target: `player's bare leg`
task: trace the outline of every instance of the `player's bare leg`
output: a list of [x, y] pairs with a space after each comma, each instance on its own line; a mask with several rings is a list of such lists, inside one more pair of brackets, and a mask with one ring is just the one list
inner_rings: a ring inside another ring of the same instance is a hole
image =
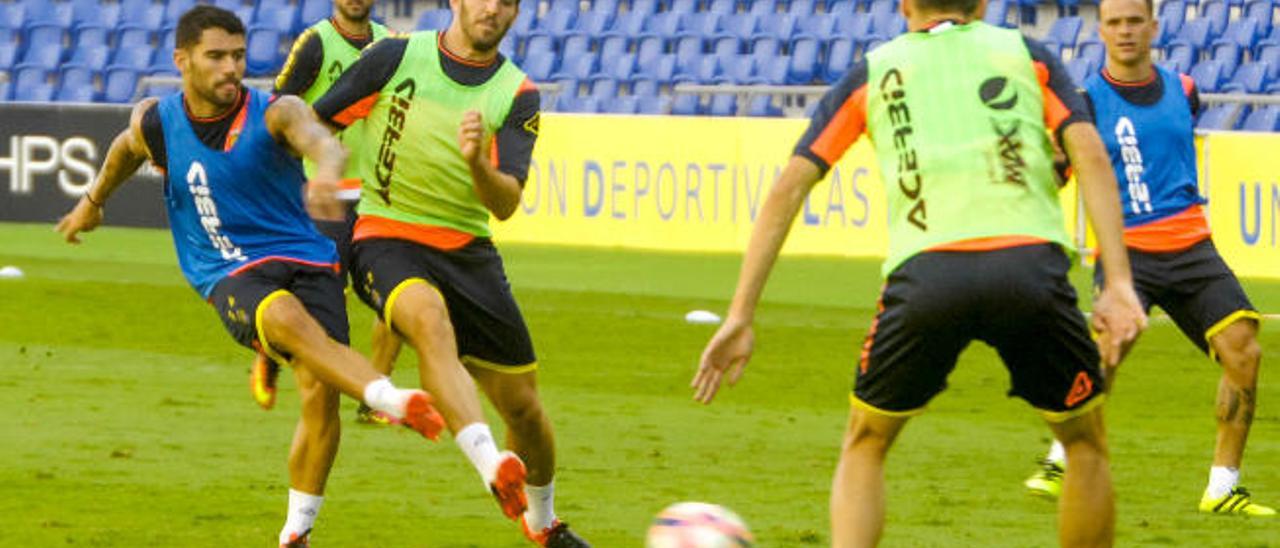
[[1239, 485], [1239, 470], [1256, 406], [1256, 389], [1261, 357], [1261, 348], [1257, 341], [1258, 326], [1255, 319], [1244, 318], [1235, 321], [1213, 336], [1209, 342], [1223, 369], [1223, 375], [1219, 385], [1216, 407], [1216, 415], [1218, 424], [1214, 458], [1208, 485], [1199, 505], [1201, 511], [1210, 513], [1243, 514], [1258, 517], [1274, 517], [1276, 513], [1275, 509], [1253, 503], [1251, 494]]
[[1101, 407], [1097, 407], [1087, 413], [1060, 423], [1049, 423], [1054, 435], [1065, 447], [1067, 463], [1059, 505], [1059, 537], [1061, 546], [1075, 548], [1112, 547], [1114, 535], [1114, 500]]
[[[389, 377], [393, 371], [394, 365], [402, 347], [402, 341], [385, 323], [375, 317], [371, 329], [371, 362], [374, 369], [381, 374]], [[398, 422], [391, 416], [372, 409], [362, 403], [357, 410], [357, 422], [367, 424], [378, 424], [383, 425], [394, 424]]]
[[860, 409], [855, 407], [851, 411], [840, 458], [834, 477], [830, 506], [830, 513], [833, 548], [862, 548], [875, 546], [880, 538], [885, 520], [885, 490], [884, 463], [888, 450], [907, 421], [907, 417], [894, 417]]
[[443, 297], [427, 283], [407, 282], [398, 289], [396, 300], [389, 305], [390, 324], [418, 353], [421, 385], [437, 397], [444, 419], [460, 448], [472, 463], [501, 506], [504, 514], [511, 519], [518, 519], [528, 506], [524, 490], [526, 471], [523, 462], [512, 452], [499, 453], [481, 409], [475, 383], [458, 358], [455, 334]]
[[322, 503], [325, 485], [338, 450], [340, 438], [339, 392], [321, 382], [305, 368], [294, 368], [301, 400], [301, 413], [290, 450], [288, 464], [290, 479], [289, 505], [285, 524], [279, 535], [279, 541], [282, 545], [305, 538], [311, 530]]
[[432, 405], [432, 398], [422, 391], [397, 389], [384, 377], [376, 372], [362, 356], [331, 338], [297, 298], [290, 294], [283, 294], [277, 298], [270, 300], [260, 312], [262, 320], [259, 329], [271, 347], [290, 356], [295, 367], [305, 369], [319, 381], [374, 408], [405, 420], [406, 424], [426, 437], [436, 439], [444, 425], [441, 416]]

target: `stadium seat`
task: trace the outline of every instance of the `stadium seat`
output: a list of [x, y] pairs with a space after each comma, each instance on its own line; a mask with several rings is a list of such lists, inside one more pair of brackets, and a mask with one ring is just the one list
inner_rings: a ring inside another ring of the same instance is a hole
[[259, 4], [254, 15], [253, 26], [271, 28], [286, 36], [292, 35], [297, 26], [297, 7], [280, 1], [274, 2], [269, 1]]
[[1175, 34], [1180, 30], [1186, 19], [1186, 5], [1180, 0], [1163, 0], [1159, 5], [1157, 16], [1162, 26], [1171, 34]]
[[1090, 60], [1082, 58], [1074, 58], [1066, 62], [1066, 70], [1074, 82], [1078, 86], [1082, 86], [1090, 74], [1093, 67]]
[[94, 72], [84, 67], [66, 67], [61, 72], [59, 79], [59, 87], [55, 99], [60, 102], [93, 102], [96, 94], [94, 87]]
[[81, 29], [87, 27], [95, 27], [109, 29], [115, 28], [120, 21], [121, 4], [104, 3], [94, 0], [75, 0], [72, 5], [72, 26], [76, 29]]
[[762, 117], [778, 117], [783, 115], [782, 109], [774, 104], [772, 96], [765, 94], [759, 94], [754, 96], [749, 100], [746, 112], [747, 116]]
[[[147, 3], [139, 5], [135, 8], [131, 8], [126, 4], [121, 7], [122, 17], [121, 27], [143, 28], [153, 32], [157, 32], [164, 28], [165, 18], [165, 6], [158, 4]], [[242, 17], [242, 21], [247, 25], [251, 19]], [[249, 15], [253, 15], [250, 10]]]
[[[1218, 42], [1211, 48], [1210, 55], [1210, 59], [1220, 62], [1222, 64], [1224, 74], [1229, 75], [1233, 75], [1241, 60], [1241, 48], [1231, 42]], [[1189, 73], [1191, 62], [1189, 55], [1185, 62], [1177, 65], [1177, 71], [1183, 73]]]
[[1274, 105], [1267, 105], [1267, 106], [1255, 108], [1247, 117], [1241, 126], [1241, 129], [1246, 131], [1269, 132], [1280, 130], [1280, 106]]
[[534, 29], [543, 32], [559, 37], [571, 31], [576, 20], [577, 12], [561, 9], [554, 11], [550, 11], [534, 22]]
[[25, 53], [21, 58], [18, 66], [32, 66], [39, 67], [46, 70], [54, 70], [58, 68], [65, 50], [61, 45], [55, 44], [47, 44], [45, 45], [28, 47]]
[[195, 5], [195, 0], [166, 0], [165, 5], [164, 28], [176, 28], [179, 18], [188, 10]]
[[857, 11], [854, 2], [851, 0], [828, 0], [827, 13], [832, 14], [837, 16], [842, 15], [852, 15]]
[[70, 66], [83, 67], [92, 71], [98, 72], [106, 68], [112, 52], [112, 49], [105, 45], [87, 45], [76, 48], [72, 53], [71, 57], [63, 66], [64, 68]]
[[102, 100], [109, 103], [128, 103], [132, 101], [137, 89], [139, 75], [136, 71], [125, 68], [113, 68], [107, 70], [104, 75], [104, 80]]
[[149, 67], [154, 54], [154, 49], [149, 45], [144, 46], [117, 48], [109, 63], [108, 68], [122, 67], [132, 69], [136, 71], [143, 71]]
[[576, 20], [573, 30], [576, 32], [585, 34], [592, 37], [602, 36], [611, 26], [613, 23], [615, 15], [611, 13], [594, 11], [580, 13]]
[[[591, 4], [590, 11], [611, 14], [616, 14], [619, 10], [619, 0], [592, 0]], [[534, 4], [536, 7], [536, 0]]]
[[246, 24], [250, 23], [253, 19], [255, 9], [254, 5], [248, 5], [243, 3], [239, 0], [213, 0], [214, 5], [232, 12], [236, 14], [241, 21]]
[[153, 39], [153, 33], [149, 30], [141, 28], [127, 27], [117, 31], [115, 47], [120, 48], [143, 47], [150, 47]]
[[45, 103], [52, 101], [56, 90], [52, 84], [42, 83], [33, 85], [22, 87], [16, 87], [16, 92], [14, 97], [14, 101], [40, 102]]
[[67, 44], [65, 28], [47, 24], [35, 24], [27, 27], [26, 32], [26, 43], [28, 48], [42, 48], [52, 46], [64, 49]]
[[836, 38], [828, 43], [826, 60], [823, 69], [822, 77], [825, 82], [833, 83], [840, 79], [849, 69], [853, 63], [855, 45], [852, 40], [845, 38]]
[[13, 29], [22, 29], [25, 25], [25, 5], [14, 3], [0, 3], [0, 28]]
[[767, 36], [759, 36], [751, 42], [748, 49], [751, 54], [758, 54], [762, 56], [774, 56], [782, 54], [783, 50], [783, 43], [775, 38]]
[[332, 5], [332, 0], [301, 0], [301, 4], [299, 16], [300, 20], [300, 26], [307, 27], [319, 21], [327, 18], [331, 15]]
[[1213, 60], [1202, 61], [1193, 66], [1189, 74], [1194, 81], [1197, 88], [1201, 93], [1213, 93], [1218, 91], [1224, 77], [1221, 63]]
[[89, 26], [82, 26], [75, 32], [73, 41], [75, 48], [94, 46], [107, 46], [109, 42], [111, 30], [105, 27]]
[[763, 15], [776, 13], [778, 10], [778, 0], [744, 0], [744, 2], [748, 7], [747, 12], [756, 15]]
[[695, 0], [670, 0], [669, 4], [666, 11], [683, 15], [691, 14], [696, 11], [698, 2]]
[[671, 97], [664, 95], [657, 95], [653, 96], [637, 96], [637, 113], [645, 115], [662, 115], [669, 114], [671, 109]]
[[639, 109], [639, 98], [632, 96], [620, 96], [600, 101], [601, 108], [601, 112], [615, 114], [636, 114]]
[[1269, 80], [1275, 81], [1280, 79], [1280, 45], [1267, 45], [1259, 48], [1254, 58], [1255, 62], [1265, 63], [1268, 68], [1267, 76]]
[[556, 56], [549, 52], [546, 54], [530, 54], [526, 55], [524, 66], [522, 68], [530, 78], [536, 82], [545, 82], [550, 80], [552, 74], [555, 69]]
[[1228, 83], [1221, 86], [1220, 90], [1225, 93], [1237, 93], [1260, 94], [1264, 93], [1271, 82], [1267, 78], [1268, 65], [1257, 61], [1243, 64], [1236, 70]]
[[871, 18], [866, 14], [862, 13], [837, 15], [834, 26], [835, 34], [839, 36], [851, 38], [855, 43], [863, 43], [872, 38], [871, 24], [872, 24]]
[[527, 60], [533, 57], [545, 55], [555, 56], [555, 44], [554, 40], [550, 35], [544, 34], [533, 34], [526, 40], [524, 59]]
[[749, 55], [731, 55], [733, 56], [716, 57], [721, 72], [729, 82], [738, 85], [750, 85], [764, 82], [757, 82], [755, 58]]
[[[71, 3], [63, 1], [37, 0], [28, 0], [24, 2], [26, 25], [50, 24], [69, 30], [74, 16]], [[20, 89], [15, 95], [21, 94]]]
[[597, 57], [592, 53], [588, 52], [571, 57], [566, 56], [562, 61], [561, 65], [558, 71], [552, 75], [552, 79], [565, 78], [572, 78], [580, 80], [587, 80], [596, 70]]
[[740, 13], [720, 17], [720, 28], [715, 38], [725, 37], [726, 36], [735, 37], [743, 41], [749, 41], [756, 32], [758, 27], [758, 15], [747, 13]]
[[703, 55], [702, 38], [690, 37], [680, 39], [676, 44], [674, 51], [676, 58], [676, 66], [677, 74], [682, 74], [689, 75], [696, 74], [696, 68], [702, 61]]
[[591, 49], [591, 40], [589, 36], [584, 34], [574, 34], [566, 37], [562, 43], [561, 54], [566, 57], [573, 55], [583, 54], [588, 53]]
[[644, 79], [636, 79], [631, 82], [630, 86], [631, 94], [640, 97], [660, 96], [658, 83], [652, 80]]
[[798, 84], [803, 85], [813, 83], [818, 68], [818, 60], [819, 50], [817, 41], [810, 39], [802, 39], [796, 41], [791, 50], [791, 60], [787, 79], [789, 84]]
[[646, 16], [657, 13], [658, 9], [658, 0], [630, 0], [630, 12]]
[[11, 84], [7, 81], [0, 81], [0, 102], [7, 101], [11, 100]]
[[680, 30], [680, 20], [681, 14], [667, 12], [654, 15], [647, 18], [642, 36], [655, 36], [667, 40], [671, 40], [676, 38]]
[[432, 9], [423, 11], [418, 18], [415, 27], [418, 30], [442, 30], [447, 29], [452, 19], [452, 12], [448, 9], [441, 8], [439, 9]]
[[867, 12], [874, 16], [881, 15], [879, 16], [889, 15], [897, 13], [897, 2], [894, 0], [871, 0]]
[[637, 58], [637, 68], [636, 75], [643, 78], [650, 79], [663, 83], [671, 82], [675, 75], [675, 56], [671, 54], [663, 54], [651, 59], [646, 63]]
[[797, 37], [802, 35], [812, 37], [824, 43], [834, 38], [843, 36], [843, 29], [837, 30], [835, 25], [837, 19], [827, 14], [814, 14], [803, 17], [797, 17], [796, 22], [795, 33]]
[[588, 113], [601, 113], [603, 105], [600, 100], [594, 97], [587, 96], [577, 98], [575, 112]]
[[1014, 3], [1009, 0], [988, 0], [986, 10], [984, 17], [984, 21], [991, 25], [1005, 27], [1012, 27], [1017, 25], [1010, 22], [1009, 14], [1011, 5]]
[[738, 98], [736, 93], [717, 93], [711, 96], [706, 113], [712, 116], [732, 116], [736, 115], [738, 110], [737, 103]]
[[1204, 0], [1200, 5], [1200, 17], [1196, 20], [1203, 20], [1207, 22], [1209, 26], [1209, 30], [1212, 36], [1219, 36], [1226, 30], [1229, 20], [1229, 7], [1224, 0]]
[[720, 15], [706, 12], [684, 14], [681, 18], [678, 37], [681, 38], [692, 36], [702, 39], [706, 39], [714, 36], [719, 26]]
[[715, 40], [712, 44], [712, 54], [719, 56], [743, 53], [742, 43], [737, 38], [729, 37], [723, 37]]
[[765, 80], [770, 85], [786, 85], [790, 66], [790, 56], [779, 56], [769, 60], [761, 60], [758, 56], [756, 61], [757, 71], [757, 75]]
[[1046, 40], [1056, 42], [1064, 49], [1075, 49], [1077, 39], [1083, 24], [1081, 18], [1069, 16], [1059, 18], [1054, 21], [1046, 36]]
[[615, 59], [628, 52], [628, 38], [623, 36], [610, 36], [600, 41], [599, 50], [602, 63], [609, 63], [611, 59]]
[[1175, 37], [1167, 42], [1166, 47], [1179, 43], [1184, 43], [1190, 45], [1197, 54], [1210, 45], [1211, 32], [1210, 23], [1207, 19], [1199, 18], [1187, 22]]
[[772, 13], [763, 15], [758, 20], [757, 29], [751, 38], [766, 37], [771, 37], [776, 38], [785, 43], [789, 42], [792, 38], [795, 30], [796, 24], [794, 16], [784, 13]]
[[1218, 38], [1212, 41], [1211, 45], [1215, 45], [1223, 43], [1230, 43], [1247, 50], [1253, 46], [1257, 29], [1257, 22], [1252, 19], [1239, 19], [1230, 22], [1225, 32]]
[[271, 28], [251, 28], [248, 32], [248, 44], [246, 54], [246, 63], [247, 73], [252, 76], [264, 76], [274, 72], [278, 69], [282, 61], [281, 55], [282, 34], [276, 30]]
[[15, 43], [0, 43], [0, 71], [9, 71], [15, 64], [17, 58], [19, 46]]
[[49, 83], [52, 71], [43, 67], [27, 65], [20, 65], [15, 67], [10, 76], [10, 80], [15, 88], [15, 95], [23, 88]]
[[1206, 130], [1229, 130], [1234, 128], [1235, 119], [1239, 111], [1239, 105], [1231, 104], [1221, 104], [1212, 106], [1203, 112], [1196, 121], [1196, 128]]
[[791, 0], [787, 3], [786, 12], [797, 18], [809, 17], [817, 12], [814, 0]]
[[617, 15], [609, 30], [599, 38], [604, 39], [611, 37], [618, 36], [626, 39], [629, 41], [638, 38], [643, 32], [647, 16], [643, 14], [632, 12]]
[[1261, 38], [1267, 35], [1272, 31], [1274, 23], [1274, 12], [1277, 4], [1272, 0], [1251, 0], [1246, 3], [1241, 17], [1253, 20], [1257, 22], [1257, 33], [1256, 38]]
[[1183, 43], [1176, 43], [1168, 47], [1164, 56], [1164, 60], [1165, 64], [1175, 67], [1176, 72], [1185, 73], [1189, 71], [1194, 62], [1194, 49], [1189, 44]]
[[1082, 41], [1078, 43], [1074, 58], [1083, 58], [1088, 59], [1096, 66], [1100, 66], [1105, 58], [1105, 49], [1102, 43], [1097, 41]]
[[892, 13], [888, 14], [872, 14], [870, 29], [872, 36], [882, 38], [886, 41], [906, 32], [907, 28], [905, 19], [897, 13]]
[[164, 97], [180, 91], [179, 86], [172, 84], [149, 83], [144, 88], [141, 93], [143, 97]]
[[618, 81], [612, 78], [604, 77], [592, 79], [589, 88], [589, 95], [601, 99], [612, 99], [618, 95]]
[[695, 115], [702, 114], [702, 109], [698, 95], [687, 93], [681, 93], [674, 96], [671, 105], [671, 114], [676, 115]]

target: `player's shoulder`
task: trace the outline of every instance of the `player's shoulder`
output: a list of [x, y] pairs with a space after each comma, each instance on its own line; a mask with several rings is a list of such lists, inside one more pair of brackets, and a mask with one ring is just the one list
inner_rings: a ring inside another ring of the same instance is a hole
[[133, 107], [130, 116], [130, 126], [136, 129], [141, 127], [141, 125], [148, 114], [158, 108], [160, 99], [155, 97], [148, 97], [139, 101]]

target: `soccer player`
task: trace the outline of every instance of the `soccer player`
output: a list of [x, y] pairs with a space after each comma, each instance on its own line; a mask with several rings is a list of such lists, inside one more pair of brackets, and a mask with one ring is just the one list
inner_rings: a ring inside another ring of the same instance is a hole
[[[1100, 404], [1103, 400], [1099, 350], [1109, 364], [1118, 360], [1120, 345], [1142, 330], [1146, 320], [1132, 287], [1122, 240], [1118, 198], [1101, 141], [1057, 56], [1015, 31], [989, 26], [980, 20], [984, 4], [976, 0], [906, 0], [901, 5], [910, 31], [867, 54], [825, 95], [764, 205], [745, 254], [741, 275], [727, 318], [705, 349], [693, 384], [696, 399], [709, 404], [725, 378], [736, 383], [753, 351], [753, 316], [766, 279], [805, 195], [864, 132], [874, 146], [889, 198], [889, 250], [882, 270], [887, 279], [857, 364], [850, 417], [831, 497], [832, 542], [837, 548], [873, 546], [879, 541], [885, 513], [884, 459], [892, 443], [907, 421], [942, 390], [960, 352], [975, 339], [995, 347], [1011, 374], [1012, 392], [1038, 409], [1071, 455], [1059, 515], [1059, 541], [1065, 546], [1108, 546], [1113, 539], [1113, 499]], [[1050, 131], [1063, 143], [1075, 167], [1103, 258], [1108, 260], [1107, 283], [1094, 305], [1093, 326], [1100, 334], [1096, 347], [1068, 279], [1070, 241], [1065, 231], [1052, 165]]]
[[[520, 519], [526, 536], [538, 545], [571, 547], [588, 545], [556, 517], [553, 506], [555, 457], [553, 432], [536, 390], [537, 363], [530, 335], [509, 286], [500, 257], [490, 238], [489, 218], [508, 219], [518, 207], [538, 129], [539, 93], [525, 74], [496, 50], [518, 12], [516, 0], [452, 0], [453, 21], [444, 32], [417, 32], [405, 37], [390, 37], [373, 44], [314, 106], [321, 118], [340, 128], [364, 118], [361, 136], [368, 158], [359, 161], [364, 186], [354, 232], [352, 271], [356, 293], [417, 352], [422, 385], [439, 397], [440, 408], [457, 442], [511, 519]], [[500, 453], [482, 413], [475, 384], [482, 389], [508, 426], [508, 451]]]
[[[275, 82], [275, 95], [297, 95], [310, 105], [328, 90], [343, 72], [355, 62], [361, 51], [370, 44], [387, 36], [389, 32], [386, 27], [370, 19], [373, 0], [334, 0], [332, 17], [314, 24], [299, 35], [283, 68]], [[339, 196], [348, 207], [345, 217], [342, 221], [316, 220], [317, 228], [334, 242], [338, 249], [343, 277], [349, 269], [351, 237], [361, 184], [355, 161], [365, 157], [360, 143], [346, 136], [360, 134], [359, 127], [351, 127], [337, 136], [352, 153], [344, 173]], [[382, 322], [375, 319], [372, 335], [372, 362], [375, 369], [389, 376], [401, 342]], [[362, 403], [357, 410], [357, 422], [373, 424], [388, 424], [394, 422], [391, 416], [377, 411]], [[254, 370], [274, 365], [259, 354]], [[304, 168], [309, 176], [314, 173], [315, 165], [304, 159]], [[269, 392], [268, 388], [254, 388], [255, 395]], [[271, 375], [263, 374], [254, 379], [270, 379]], [[357, 120], [353, 126], [363, 123]]]
[[[241, 344], [269, 354], [276, 361], [294, 366], [303, 409], [289, 455], [290, 484], [288, 517], [279, 537], [280, 545], [305, 546], [313, 523], [323, 501], [323, 490], [339, 444], [338, 393], [344, 393], [399, 419], [428, 438], [436, 439], [445, 424], [425, 391], [397, 389], [349, 347], [343, 284], [337, 273], [335, 245], [314, 229], [306, 210], [340, 219], [341, 207], [333, 196], [347, 153], [303, 101], [289, 95], [271, 102], [267, 94], [241, 86], [245, 65], [245, 29], [234, 13], [211, 6], [197, 6], [179, 18], [174, 59], [183, 76], [182, 91], [159, 100], [147, 99], [134, 106], [129, 126], [114, 139], [96, 182], [56, 228], [70, 243], [79, 243], [78, 234], [99, 226], [108, 197], [149, 158], [165, 175], [164, 197], [179, 262], [188, 283], [213, 306], [230, 334]], [[304, 208], [304, 178], [298, 154], [317, 162]]]
[[[1086, 80], [1085, 88], [1115, 172], [1125, 219], [1124, 237], [1136, 289], [1144, 309], [1159, 305], [1193, 343], [1221, 364], [1223, 372], [1217, 395], [1217, 438], [1208, 484], [1198, 507], [1202, 512], [1274, 516], [1274, 509], [1254, 503], [1248, 491], [1238, 485], [1239, 470], [1256, 403], [1256, 385], [1261, 353], [1257, 339], [1259, 316], [1235, 276], [1216, 251], [1202, 207], [1205, 202], [1198, 192], [1193, 125], [1200, 98], [1191, 79], [1153, 64], [1149, 46], [1158, 29], [1151, 0], [1105, 0], [1101, 3], [1099, 32], [1108, 52], [1105, 66]], [[1065, 457], [1060, 443], [1055, 442], [1040, 471], [1024, 483], [1034, 494], [1057, 497]], [[1105, 288], [1111, 264], [1104, 257], [1095, 273], [1095, 285]], [[1108, 389], [1114, 380], [1115, 367], [1106, 370]]]

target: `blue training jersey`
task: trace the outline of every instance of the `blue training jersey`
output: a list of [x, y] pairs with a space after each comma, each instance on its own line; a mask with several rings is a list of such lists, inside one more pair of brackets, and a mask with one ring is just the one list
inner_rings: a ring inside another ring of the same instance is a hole
[[1126, 227], [1138, 226], [1168, 217], [1206, 201], [1199, 195], [1192, 112], [1179, 75], [1155, 65], [1156, 77], [1162, 79], [1163, 92], [1159, 101], [1149, 106], [1132, 104], [1116, 92], [1099, 71], [1087, 78], [1084, 87], [1093, 105], [1096, 125], [1107, 149], [1119, 185]]
[[318, 232], [304, 207], [303, 188], [306, 181], [300, 161], [274, 140], [266, 127], [265, 112], [270, 103], [268, 94], [249, 88], [241, 133], [228, 151], [212, 149], [198, 138], [187, 116], [182, 93], [176, 93], [159, 100], [158, 107], [167, 152], [165, 202], [181, 270], [194, 289], [207, 299], [219, 281], [241, 268], [264, 260], [275, 259], [330, 266], [339, 260], [333, 242]]

